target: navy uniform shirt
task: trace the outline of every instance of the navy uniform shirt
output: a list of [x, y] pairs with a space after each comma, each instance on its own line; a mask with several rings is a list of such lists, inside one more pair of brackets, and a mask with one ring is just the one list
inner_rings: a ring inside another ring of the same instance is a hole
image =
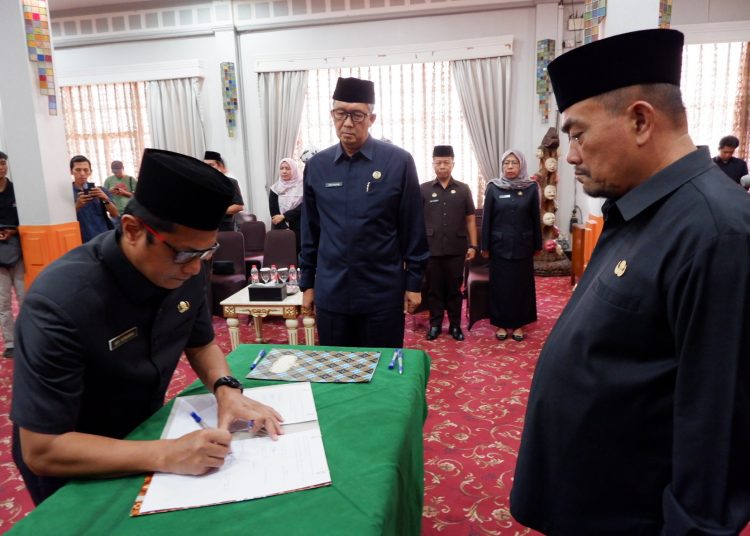
[[531, 257], [542, 247], [539, 190], [538, 186], [532, 185], [523, 189], [502, 189], [490, 182], [486, 188], [481, 236], [482, 249], [490, 251], [492, 257], [507, 259], [518, 259]]
[[437, 178], [420, 186], [424, 207], [426, 231], [431, 256], [465, 255], [469, 246], [467, 228], [466, 217], [475, 214], [475, 208], [470, 188], [464, 183], [456, 180], [451, 177], [445, 189]]
[[178, 289], [168, 290], [153, 285], [125, 257], [116, 239], [119, 231], [112, 231], [98, 236], [86, 244], [69, 252], [46, 268], [37, 278], [29, 290], [16, 323], [13, 394], [10, 418], [16, 425], [37, 433], [58, 434], [75, 431], [121, 439], [162, 406], [166, 391], [181, 354], [186, 347], [200, 347], [212, 342], [214, 335], [205, 301], [205, 286], [203, 273], [191, 278]]
[[326, 310], [344, 314], [363, 314], [392, 308], [403, 304], [404, 291], [420, 291], [424, 265], [429, 256], [418, 180], [414, 161], [410, 154], [397, 146], [368, 137], [359, 151], [349, 158], [339, 143], [315, 155], [305, 166], [302, 218], [301, 288], [315, 288], [315, 304]]
[[705, 150], [696, 150], [667, 167], [614, 202], [604, 203], [605, 226], [584, 275], [544, 346], [533, 379], [511, 499], [511, 513], [522, 523], [545, 533], [570, 535], [701, 534], [736, 534], [750, 517], [750, 220], [750, 201], [746, 193], [724, 178]]

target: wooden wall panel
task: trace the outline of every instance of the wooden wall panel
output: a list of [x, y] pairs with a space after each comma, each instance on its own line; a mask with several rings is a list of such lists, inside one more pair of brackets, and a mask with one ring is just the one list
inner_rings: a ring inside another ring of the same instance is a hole
[[26, 276], [25, 282], [27, 289], [39, 273], [48, 265], [68, 251], [82, 244], [79, 225], [76, 221], [59, 224], [49, 225], [26, 225], [18, 226], [23, 253]]

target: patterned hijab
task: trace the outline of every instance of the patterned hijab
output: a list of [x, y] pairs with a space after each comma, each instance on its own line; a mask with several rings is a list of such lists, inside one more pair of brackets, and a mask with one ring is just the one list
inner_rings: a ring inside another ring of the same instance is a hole
[[285, 162], [291, 167], [292, 176], [289, 180], [285, 181], [280, 176], [270, 189], [278, 195], [279, 207], [281, 214], [293, 209], [300, 205], [302, 201], [303, 189], [303, 180], [296, 162], [290, 158], [285, 158], [280, 161], [279, 166]]
[[[536, 181], [528, 177], [526, 161], [523, 153], [516, 149], [509, 149], [502, 155], [501, 162], [501, 172], [503, 175], [499, 178], [492, 179], [490, 182], [500, 188], [506, 190], [517, 190], [524, 189], [538, 185]], [[506, 178], [502, 169], [502, 163], [511, 153], [519, 160], [520, 168], [517, 178], [512, 179]]]

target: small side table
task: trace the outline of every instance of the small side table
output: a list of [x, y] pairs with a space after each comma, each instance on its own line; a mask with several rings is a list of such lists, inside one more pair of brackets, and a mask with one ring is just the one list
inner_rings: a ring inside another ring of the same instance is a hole
[[284, 301], [250, 301], [248, 287], [246, 287], [220, 302], [228, 325], [232, 351], [240, 344], [239, 335], [239, 314], [248, 314], [253, 318], [257, 343], [263, 343], [262, 328], [263, 318], [270, 316], [282, 316], [285, 320], [288, 336], [288, 344], [293, 345], [298, 345], [298, 338], [297, 329], [299, 325], [298, 318], [302, 314], [305, 334], [305, 344], [309, 346], [315, 345], [315, 321], [311, 311], [302, 308], [302, 291], [288, 296]]

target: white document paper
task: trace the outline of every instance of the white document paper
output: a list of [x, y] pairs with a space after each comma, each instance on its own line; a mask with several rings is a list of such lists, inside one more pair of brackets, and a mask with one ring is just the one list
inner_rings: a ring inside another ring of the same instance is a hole
[[[310, 382], [296, 382], [248, 389], [244, 390], [243, 395], [247, 397], [272, 407], [282, 416], [284, 425], [288, 425], [311, 421], [317, 421], [317, 415]], [[214, 428], [218, 426], [216, 400], [213, 394], [203, 394], [176, 398], [172, 409], [162, 434], [162, 439], [174, 439], [201, 428], [191, 417], [190, 413], [195, 410], [209, 427]]]
[[[231, 452], [222, 467], [205, 475], [195, 476], [155, 473], [139, 509], [140, 514], [247, 500], [330, 484], [331, 480], [309, 382], [271, 386], [245, 390], [245, 395], [275, 408], [285, 419], [285, 424], [306, 423], [297, 429], [286, 430], [276, 441], [264, 436], [232, 441]], [[216, 426], [216, 404], [213, 395], [197, 395], [176, 399], [162, 437], [175, 438], [200, 428], [190, 415], [190, 411], [197, 411], [209, 426]]]

